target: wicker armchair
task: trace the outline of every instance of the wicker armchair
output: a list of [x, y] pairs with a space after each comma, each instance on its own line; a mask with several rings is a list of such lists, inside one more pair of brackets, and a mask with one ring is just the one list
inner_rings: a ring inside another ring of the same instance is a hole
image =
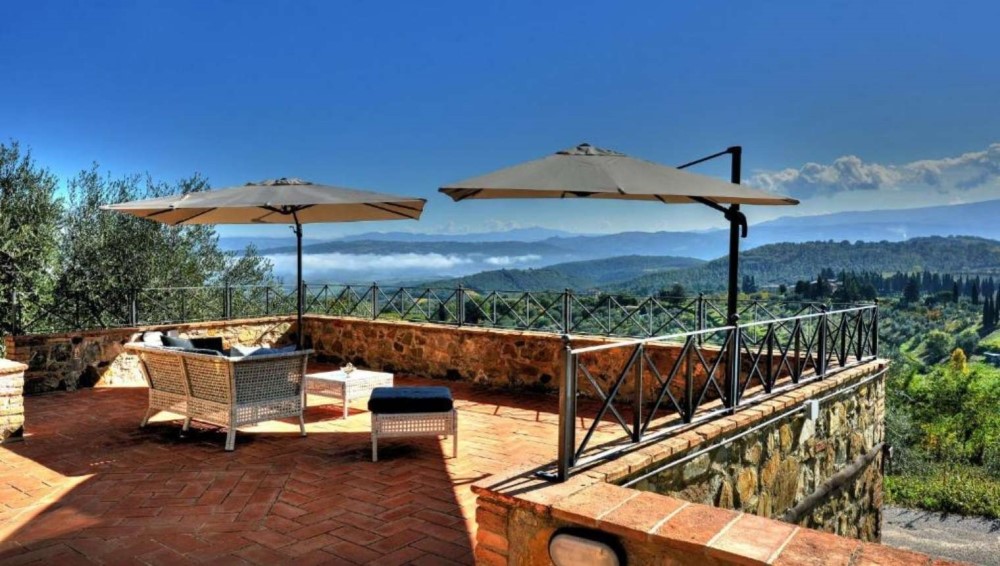
[[294, 416], [298, 417], [302, 436], [306, 436], [303, 415], [303, 380], [311, 350], [288, 353], [235, 358], [171, 350], [130, 343], [125, 348], [138, 356], [149, 387], [149, 406], [140, 426], [144, 426], [155, 411], [162, 410], [182, 415], [185, 419], [182, 430], [187, 430], [192, 419], [228, 428], [225, 450], [234, 450], [236, 429], [241, 426]]

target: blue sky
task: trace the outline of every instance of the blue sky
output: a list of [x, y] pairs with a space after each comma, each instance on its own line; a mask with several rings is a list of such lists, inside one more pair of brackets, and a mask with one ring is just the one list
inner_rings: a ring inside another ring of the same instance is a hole
[[[994, 38], [1000, 11], [995, 3], [795, 2], [575, 2], [571, 4], [526, 2], [25, 2], [4, 5], [0, 19], [0, 140], [15, 139], [32, 148], [36, 159], [64, 178], [96, 161], [113, 175], [140, 172], [171, 181], [198, 171], [219, 187], [279, 176], [427, 197], [430, 201], [423, 222], [311, 227], [311, 236], [374, 230], [469, 231], [531, 224], [584, 232], [705, 228], [719, 224], [715, 215], [695, 207], [622, 203], [494, 201], [456, 204], [434, 192], [439, 185], [527, 160], [585, 141], [665, 164], [677, 164], [739, 143], [745, 147], [746, 179], [805, 199], [799, 213], [972, 201], [1000, 194], [1000, 114], [1000, 76]], [[791, 212], [751, 207], [751, 222]], [[725, 177], [725, 164], [700, 170]]]

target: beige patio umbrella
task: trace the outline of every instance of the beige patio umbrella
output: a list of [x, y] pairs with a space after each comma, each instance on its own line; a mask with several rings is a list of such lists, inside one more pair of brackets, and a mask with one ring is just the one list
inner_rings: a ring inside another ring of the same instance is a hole
[[[739, 235], [746, 237], [747, 227], [746, 219], [739, 209], [739, 205], [798, 205], [795, 199], [739, 185], [742, 149], [738, 146], [674, 168], [634, 158], [618, 152], [599, 148], [585, 143], [543, 158], [443, 186], [439, 190], [457, 201], [469, 199], [533, 198], [576, 198], [657, 201], [663, 203], [701, 203], [724, 213], [731, 226], [730, 235], [728, 309], [730, 324], [735, 320], [736, 311]], [[730, 182], [680, 170], [726, 154], [733, 156]]]
[[235, 187], [108, 205], [101, 208], [173, 225], [214, 224], [293, 224], [297, 242], [297, 297], [298, 347], [303, 345], [302, 318], [304, 307], [304, 298], [302, 294], [302, 225], [308, 223], [419, 219], [426, 199], [365, 191], [317, 184], [293, 178], [282, 178]]

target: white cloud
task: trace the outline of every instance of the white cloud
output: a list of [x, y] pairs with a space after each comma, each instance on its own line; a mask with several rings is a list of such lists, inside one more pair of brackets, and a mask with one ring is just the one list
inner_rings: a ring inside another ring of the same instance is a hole
[[[315, 283], [352, 282], [377, 280], [382, 281], [400, 278], [441, 278], [459, 276], [502, 267], [523, 267], [540, 265], [545, 260], [542, 256], [533, 254], [518, 256], [492, 256], [430, 253], [426, 254], [411, 253], [389, 254], [358, 254], [326, 253], [322, 254], [304, 254], [303, 259], [303, 269], [305, 280]], [[293, 281], [296, 273], [296, 257], [292, 254], [277, 254], [266, 256], [273, 262], [275, 273], [287, 281]]]
[[483, 262], [488, 265], [500, 267], [504, 267], [514, 265], [540, 261], [543, 258], [539, 255], [529, 254], [528, 255], [516, 256], [495, 256], [486, 258]]
[[[343, 272], [364, 272], [385, 270], [389, 271], [414, 269], [429, 270], [448, 270], [464, 264], [472, 263], [471, 259], [455, 255], [406, 253], [385, 255], [367, 254], [350, 254], [330, 253], [328, 254], [304, 254], [303, 259], [303, 270], [321, 272], [335, 270]], [[269, 255], [277, 271], [294, 271], [296, 259], [292, 254]]]
[[749, 185], [805, 199], [826, 196], [843, 192], [885, 190], [894, 191], [928, 191], [948, 194], [982, 189], [989, 186], [1000, 185], [1000, 143], [994, 143], [984, 150], [940, 159], [919, 160], [900, 165], [869, 163], [856, 156], [851, 155], [838, 158], [830, 164], [808, 163], [797, 169], [791, 168], [778, 171], [765, 171], [754, 174], [749, 181]]

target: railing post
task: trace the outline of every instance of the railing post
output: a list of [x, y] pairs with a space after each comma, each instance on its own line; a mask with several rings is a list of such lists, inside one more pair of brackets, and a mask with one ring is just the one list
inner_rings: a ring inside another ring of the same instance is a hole
[[466, 317], [465, 292], [463, 284], [459, 284], [455, 292], [457, 303], [456, 313], [457, 319], [457, 326], [462, 327], [465, 323]]
[[230, 283], [228, 279], [224, 282], [223, 293], [223, 316], [225, 320], [231, 319], [232, 315], [231, 294], [231, 290]]
[[838, 360], [839, 366], [845, 366], [847, 362], [848, 349], [847, 344], [847, 332], [848, 318], [847, 313], [841, 313], [841, 321], [837, 328], [837, 332], [839, 333], [840, 345], [839, 343], [840, 349]]
[[139, 290], [133, 290], [130, 294], [130, 300], [129, 323], [132, 327], [138, 326], [138, 298]]
[[264, 315], [269, 317], [270, 313], [270, 285], [265, 288], [265, 310]]
[[566, 288], [563, 295], [563, 333], [569, 335], [572, 330], [572, 289]]
[[774, 345], [775, 335], [777, 327], [775, 323], [770, 323], [767, 328], [765, 338], [767, 344], [765, 364], [765, 368], [766, 376], [764, 385], [766, 393], [770, 393], [777, 378], [774, 374], [773, 362], [774, 360]]
[[731, 414], [735, 412], [738, 402], [739, 381], [741, 365], [740, 344], [740, 337], [741, 331], [738, 322], [739, 316], [734, 314], [731, 325], [731, 330], [730, 349], [728, 353], [726, 388], [728, 399], [727, 404]]
[[568, 477], [575, 460], [576, 442], [575, 442], [577, 373], [576, 358], [572, 351], [569, 335], [563, 335], [563, 380], [560, 392], [559, 434], [558, 455], [558, 481], [565, 481]]
[[372, 320], [376, 320], [378, 318], [379, 310], [379, 301], [378, 297], [379, 289], [377, 281], [372, 283], [371, 290], [371, 300]]
[[825, 377], [827, 369], [828, 327], [828, 311], [827, 307], [824, 303], [821, 307], [821, 315], [818, 319], [819, 326], [817, 339], [818, 343], [817, 348], [819, 358], [819, 362], [817, 368], [817, 375], [821, 378]]
[[801, 336], [802, 334], [801, 319], [795, 321], [793, 328], [794, 348], [795, 356], [795, 369], [793, 377], [793, 382], [797, 384], [801, 378], [802, 372], [804, 365], [801, 358]]
[[639, 352], [639, 356], [636, 364], [635, 389], [633, 395], [633, 416], [632, 439], [634, 443], [640, 442], [642, 438], [642, 423], [643, 401], [643, 374], [644, 344], [638, 344]]
[[874, 302], [873, 316], [871, 334], [871, 343], [872, 355], [876, 357], [878, 356], [879, 324], [879, 300], [876, 298]]
[[857, 317], [855, 326], [856, 350], [856, 361], [859, 362], [863, 359], [864, 339], [864, 314], [866, 309], [857, 310]]
[[[699, 292], [696, 305], [696, 331], [701, 331], [705, 329], [705, 299], [703, 293]], [[704, 334], [698, 334], [697, 339], [697, 343], [700, 347], [704, 342]]]
[[692, 422], [694, 413], [694, 395], [693, 356], [691, 350], [697, 346], [697, 340], [692, 344], [690, 336], [688, 339], [688, 346], [684, 350], [685, 375], [684, 412], [682, 416], [684, 422], [688, 423]]

